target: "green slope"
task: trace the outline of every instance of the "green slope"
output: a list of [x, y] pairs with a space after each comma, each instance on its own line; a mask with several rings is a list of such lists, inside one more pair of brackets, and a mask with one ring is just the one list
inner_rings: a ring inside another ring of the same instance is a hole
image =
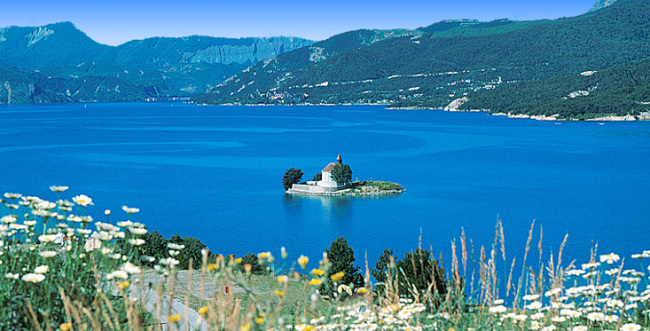
[[[650, 3], [644, 0], [620, 0], [609, 7], [576, 17], [549, 21], [514, 22], [505, 20], [484, 23], [473, 21], [444, 21], [421, 30], [429, 32], [421, 37], [390, 38], [373, 44], [344, 51], [317, 62], [307, 64], [300, 71], [289, 70], [280, 62], [248, 74], [236, 75], [237, 82], [223, 84], [209, 93], [196, 98], [200, 103], [376, 103], [407, 107], [444, 107], [457, 98], [465, 96], [472, 100], [473, 95], [488, 95], [501, 87], [542, 80], [593, 70], [602, 70], [630, 64], [650, 58]], [[265, 85], [259, 86], [255, 74], [265, 70]], [[502, 111], [500, 107], [476, 107]], [[288, 58], [294, 56], [292, 51], [281, 56]], [[597, 108], [586, 113], [602, 113]], [[525, 112], [532, 112], [531, 108], [526, 108]]]

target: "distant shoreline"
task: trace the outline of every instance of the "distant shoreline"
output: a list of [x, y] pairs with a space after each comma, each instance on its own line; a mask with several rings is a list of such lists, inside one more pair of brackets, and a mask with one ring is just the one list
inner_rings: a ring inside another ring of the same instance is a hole
[[643, 112], [638, 115], [612, 115], [583, 119], [566, 119], [555, 116], [520, 114], [497, 112], [493, 113], [486, 109], [478, 109], [462, 110], [455, 108], [444, 107], [408, 106], [405, 107], [393, 106], [386, 104], [364, 103], [355, 103], [333, 104], [329, 103], [315, 104], [310, 103], [288, 104], [248, 104], [232, 103], [220, 104], [194, 103], [200, 106], [248, 106], [252, 107], [259, 106], [323, 106], [331, 107], [334, 106], [383, 106], [390, 110], [441, 110], [446, 112], [450, 112], [487, 113], [491, 116], [504, 116], [513, 119], [529, 119], [541, 121], [575, 122], [580, 121], [613, 122], [625, 122], [650, 121], [650, 112]]

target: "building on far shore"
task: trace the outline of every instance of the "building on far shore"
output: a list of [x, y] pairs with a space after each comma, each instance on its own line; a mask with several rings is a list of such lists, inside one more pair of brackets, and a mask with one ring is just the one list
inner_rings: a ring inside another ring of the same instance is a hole
[[348, 184], [340, 184], [333, 180], [331, 172], [336, 165], [343, 165], [342, 158], [340, 153], [337, 158], [336, 163], [333, 162], [328, 164], [321, 172], [322, 178], [320, 181], [307, 181], [306, 184], [293, 184], [291, 189], [289, 193], [302, 193], [315, 194], [333, 192], [343, 190], [348, 188]]

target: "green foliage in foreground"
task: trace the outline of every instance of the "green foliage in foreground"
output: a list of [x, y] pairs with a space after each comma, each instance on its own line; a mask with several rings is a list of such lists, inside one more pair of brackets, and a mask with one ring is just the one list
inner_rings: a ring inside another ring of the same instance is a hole
[[[330, 264], [328, 272], [331, 276], [338, 273], [343, 273], [342, 278], [336, 280], [337, 283], [348, 286], [352, 288], [358, 288], [364, 286], [364, 280], [359, 267], [353, 264], [356, 260], [353, 249], [348, 244], [347, 240], [341, 236], [338, 239], [334, 240], [326, 251]], [[338, 290], [334, 285], [335, 281], [328, 279], [326, 284], [321, 287], [320, 293], [331, 297], [334, 292]]]
[[[431, 252], [423, 249], [418, 249], [414, 252], [406, 253], [403, 259], [397, 261], [393, 256], [393, 251], [387, 248], [380, 256], [378, 261], [375, 265], [376, 269], [370, 269], [371, 275], [383, 285], [377, 287], [379, 291], [384, 291], [386, 283], [392, 282], [397, 284], [399, 288], [399, 292], [411, 299], [416, 299], [420, 294], [432, 289], [435, 294], [439, 298], [444, 297], [447, 293], [447, 281], [445, 277], [445, 272], [439, 262], [434, 259]], [[396, 277], [392, 280], [390, 277]]]
[[[390, 250], [384, 251], [373, 274], [384, 281], [376, 292], [369, 276], [360, 280], [352, 249], [343, 238], [336, 239], [321, 261], [315, 262], [302, 255], [296, 262], [289, 261], [285, 249], [278, 260], [267, 251], [240, 259], [208, 254], [207, 249], [201, 252], [201, 269], [178, 272], [176, 259], [186, 247], [168, 241], [169, 258], [143, 258], [156, 264], [153, 270], [144, 270], [132, 254], [144, 245], [145, 225], [130, 220], [137, 209], [125, 207], [129, 220], [113, 224], [92, 221], [88, 214], [92, 200], [83, 194], [73, 197], [74, 203], [57, 198], [57, 203], [7, 192], [0, 223], [0, 288], [0, 328], [8, 330], [87, 330], [148, 330], [164, 323], [172, 329], [183, 329], [188, 318], [182, 313], [170, 313], [160, 305], [175, 299], [176, 292], [194, 307], [210, 330], [539, 330], [550, 331], [616, 330], [637, 331], [650, 329], [650, 288], [648, 284], [649, 269], [644, 264], [650, 257], [650, 250], [624, 258], [614, 253], [597, 255], [595, 247], [584, 265], [562, 264], [562, 252], [566, 241], [544, 262], [541, 257], [541, 233], [538, 253], [531, 246], [535, 223], [531, 227], [524, 253], [540, 256], [538, 265], [506, 260], [502, 225], [498, 220], [492, 247], [475, 247], [461, 232], [459, 248], [452, 240], [448, 271], [442, 269], [441, 258], [435, 261], [428, 250], [418, 249], [395, 262]], [[253, 276], [253, 259], [273, 273], [265, 276]], [[154, 302], [150, 322], [142, 318], [142, 302]], [[316, 264], [309, 277], [303, 275]], [[512, 269], [522, 270], [513, 277]], [[142, 288], [149, 283], [153, 291]]]

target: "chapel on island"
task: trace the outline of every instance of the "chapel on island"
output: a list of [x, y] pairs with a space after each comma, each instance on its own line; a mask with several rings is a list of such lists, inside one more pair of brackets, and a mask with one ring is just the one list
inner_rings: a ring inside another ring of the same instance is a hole
[[336, 165], [343, 165], [342, 156], [339, 154], [335, 162], [330, 163], [321, 170], [322, 177], [320, 181], [308, 181], [302, 184], [293, 184], [291, 190], [290, 188], [289, 193], [306, 194], [324, 194], [339, 191], [348, 188], [348, 185], [343, 183], [337, 183], [332, 177], [332, 171]]

